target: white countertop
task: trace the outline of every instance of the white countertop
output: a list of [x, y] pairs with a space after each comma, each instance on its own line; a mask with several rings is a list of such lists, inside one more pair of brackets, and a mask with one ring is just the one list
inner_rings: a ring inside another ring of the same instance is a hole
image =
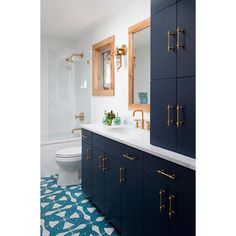
[[[150, 131], [140, 129], [131, 127], [129, 128], [133, 131], [130, 133], [118, 133], [111, 130], [116, 128], [116, 127], [112, 126], [111, 127], [103, 125], [104, 124], [84, 124], [80, 127], [90, 131], [119, 142], [135, 148], [145, 152], [153, 155], [180, 165], [186, 167], [190, 169], [195, 170], [195, 159], [176, 153], [165, 149], [154, 146], [150, 144]], [[126, 127], [124, 126], [117, 126], [117, 129], [119, 127]]]

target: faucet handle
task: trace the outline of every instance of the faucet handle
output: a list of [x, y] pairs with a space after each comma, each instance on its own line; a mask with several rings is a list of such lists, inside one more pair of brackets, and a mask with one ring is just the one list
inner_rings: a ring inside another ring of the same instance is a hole
[[136, 123], [136, 128], [139, 128], [139, 123], [140, 119], [135, 119]]
[[151, 121], [147, 120], [146, 123], [147, 124], [146, 129], [149, 130], [150, 130], [150, 122]]

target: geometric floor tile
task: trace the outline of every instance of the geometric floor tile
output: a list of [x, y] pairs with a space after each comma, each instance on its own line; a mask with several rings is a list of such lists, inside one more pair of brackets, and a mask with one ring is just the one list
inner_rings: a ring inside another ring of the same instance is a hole
[[80, 185], [64, 187], [57, 186], [57, 175], [53, 176], [46, 176], [41, 178], [40, 190], [41, 194], [41, 215], [40, 236], [70, 236], [72, 235], [77, 236], [119, 236], [118, 232], [112, 227], [95, 207], [88, 200], [82, 191]]

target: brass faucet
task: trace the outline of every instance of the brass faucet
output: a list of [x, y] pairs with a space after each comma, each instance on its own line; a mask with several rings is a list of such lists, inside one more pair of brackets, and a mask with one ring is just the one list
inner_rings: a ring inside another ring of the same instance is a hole
[[79, 119], [80, 121], [84, 121], [85, 115], [84, 117], [84, 112], [80, 112], [79, 115], [75, 115], [75, 119]]
[[135, 117], [135, 113], [137, 112], [141, 112], [142, 114], [141, 125], [141, 129], [144, 129], [144, 114], [143, 110], [135, 110], [133, 113], [133, 117]]

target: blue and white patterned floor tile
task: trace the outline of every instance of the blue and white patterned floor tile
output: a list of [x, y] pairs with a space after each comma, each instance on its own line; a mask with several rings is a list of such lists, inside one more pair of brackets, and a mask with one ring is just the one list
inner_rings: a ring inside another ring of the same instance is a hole
[[95, 207], [88, 200], [82, 191], [80, 185], [78, 186], [61, 187], [57, 185], [57, 175], [53, 176], [47, 176], [41, 178], [41, 223], [40, 228], [41, 236], [69, 236], [73, 235], [78, 236], [119, 236], [118, 232], [112, 227]]

